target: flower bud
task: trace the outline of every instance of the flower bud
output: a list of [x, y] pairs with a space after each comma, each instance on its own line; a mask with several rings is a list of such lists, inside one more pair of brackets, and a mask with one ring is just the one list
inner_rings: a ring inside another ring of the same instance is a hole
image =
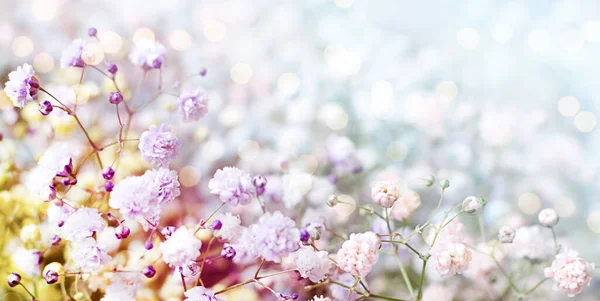
[[202, 68], [199, 73], [202, 77], [206, 76], [207, 72], [207, 69], [206, 68]]
[[118, 68], [116, 64], [110, 64], [107, 69], [109, 73], [114, 74], [118, 71]]
[[473, 196], [469, 196], [462, 202], [463, 210], [466, 214], [474, 216], [474, 215], [478, 215], [482, 210], [485, 203], [481, 197]]
[[59, 275], [56, 271], [52, 270], [49, 270], [44, 273], [44, 278], [47, 284], [53, 284], [57, 283], [59, 279]]
[[423, 179], [425, 182], [426, 187], [431, 187], [435, 182], [435, 177], [431, 175], [424, 177]]
[[151, 241], [147, 241], [144, 246], [146, 248], [144, 249], [151, 250], [153, 247], [153, 243]]
[[126, 226], [122, 224], [115, 228], [115, 235], [117, 239], [126, 239], [130, 234], [130, 229]]
[[216, 230], [220, 230], [222, 228], [223, 224], [220, 220], [215, 220], [210, 227], [211, 229]]
[[93, 27], [90, 27], [88, 30], [88, 35], [91, 37], [93, 37], [97, 35], [97, 29]]
[[221, 253], [221, 257], [228, 260], [232, 260], [236, 255], [236, 253], [235, 249], [231, 246], [226, 246], [222, 249]]
[[8, 275], [7, 279], [8, 284], [10, 287], [14, 287], [20, 284], [21, 278], [21, 276], [17, 273], [14, 272]]
[[123, 100], [123, 96], [118, 92], [111, 92], [109, 96], [109, 102], [112, 104], [118, 104], [122, 102]]
[[559, 219], [557, 214], [555, 210], [550, 208], [546, 208], [541, 211], [538, 216], [539, 223], [546, 227], [552, 227], [557, 224]]
[[41, 114], [45, 116], [49, 115], [53, 110], [53, 107], [49, 100], [44, 100], [38, 104], [38, 109]]
[[61, 239], [58, 235], [54, 235], [50, 238], [50, 242], [51, 244], [56, 246], [57, 245], [60, 243]]
[[105, 168], [102, 174], [102, 175], [105, 180], [111, 180], [114, 176], [115, 172], [113, 168], [110, 166], [109, 166]]
[[503, 243], [512, 243], [514, 239], [516, 231], [512, 227], [506, 226], [502, 226], [499, 231], [498, 236], [499, 241]]
[[445, 189], [449, 187], [450, 185], [449, 181], [447, 179], [443, 179], [441, 180], [440, 180], [439, 184], [442, 189]]
[[114, 187], [114, 183], [111, 181], [107, 181], [104, 186], [104, 187], [107, 192], [111, 192], [112, 191]]
[[143, 272], [144, 276], [148, 278], [151, 278], [155, 276], [156, 272], [155, 268], [151, 265], [147, 265], [149, 266], [144, 267]]
[[300, 232], [300, 241], [304, 242], [304, 243], [308, 242], [311, 236], [309, 232], [305, 229], [301, 229]]
[[267, 178], [262, 175], [257, 175], [253, 177], [252, 182], [255, 187], [260, 188], [264, 188], [267, 184]]
[[326, 203], [329, 207], [333, 207], [336, 206], [339, 201], [338, 197], [335, 195], [329, 195], [331, 196], [327, 199]]
[[386, 208], [391, 208], [396, 201], [400, 196], [400, 189], [398, 184], [394, 182], [390, 181], [383, 181], [376, 183], [371, 186], [371, 196], [373, 201], [380, 206]]

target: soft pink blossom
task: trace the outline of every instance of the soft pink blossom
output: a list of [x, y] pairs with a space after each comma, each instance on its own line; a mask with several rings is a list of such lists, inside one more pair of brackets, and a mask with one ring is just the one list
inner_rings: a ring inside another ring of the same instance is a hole
[[419, 194], [415, 192], [411, 191], [401, 195], [394, 205], [391, 211], [391, 215], [397, 220], [403, 220], [407, 218], [419, 207], [421, 203]]
[[378, 252], [377, 252], [381, 245], [380, 239], [374, 232], [367, 232], [363, 233], [354, 233], [350, 235], [350, 239], [344, 242], [336, 257], [338, 265], [341, 269], [355, 276], [362, 277], [366, 276], [372, 269], [378, 258]]
[[472, 258], [472, 253], [459, 235], [447, 235], [438, 239], [430, 251], [432, 264], [440, 276], [444, 277], [463, 273], [468, 268]]
[[582, 259], [576, 251], [567, 249], [561, 253], [556, 255], [552, 265], [544, 270], [544, 276], [553, 279], [554, 283], [553, 290], [560, 290], [568, 294], [570, 298], [582, 292], [584, 285], [590, 286], [592, 278], [592, 270], [595, 268], [593, 262], [592, 264]]
[[400, 196], [400, 189], [398, 183], [391, 181], [382, 181], [374, 183], [371, 187], [371, 196], [373, 201], [380, 206], [385, 208], [389, 208], [393, 206]]
[[138, 147], [140, 150], [142, 157], [149, 163], [161, 167], [166, 167], [177, 157], [179, 149], [181, 145], [177, 137], [166, 124], [162, 124], [160, 127], [153, 125], [150, 126], [149, 130], [142, 133]]

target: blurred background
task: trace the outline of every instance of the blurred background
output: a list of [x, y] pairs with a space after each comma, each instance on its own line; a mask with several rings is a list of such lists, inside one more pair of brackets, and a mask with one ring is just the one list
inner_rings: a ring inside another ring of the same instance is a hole
[[[236, 164], [253, 173], [278, 174], [297, 169], [324, 179], [333, 177], [340, 183], [336, 189], [312, 181], [297, 190], [319, 192], [316, 203], [337, 189], [359, 203], [367, 203], [369, 180], [388, 173], [407, 180], [430, 174], [450, 180], [449, 201], [456, 202], [469, 195], [483, 195], [488, 201], [484, 217], [491, 230], [511, 221], [535, 222], [540, 208], [554, 207], [562, 219], [557, 232], [590, 261], [600, 262], [600, 203], [597, 198], [600, 188], [600, 135], [597, 124], [600, 89], [600, 2], [592, 0], [530, 1], [441, 0], [407, 1], [321, 0], [293, 1], [139, 1], [67, 1], [55, 0], [15, 1], [1, 0], [0, 43], [2, 77], [25, 61], [31, 63], [43, 80], [76, 85], [80, 74], [60, 69], [60, 54], [74, 38], [85, 38], [88, 27], [97, 27], [105, 55], [117, 60], [125, 57], [136, 39], [154, 38], [166, 46], [169, 54], [163, 76], [168, 84], [207, 67], [208, 75], [200, 81], [210, 95], [209, 114], [199, 123], [177, 126], [188, 133], [187, 140], [199, 142], [178, 163], [181, 180], [192, 200], [207, 192], [206, 183], [216, 169], [226, 164]], [[2, 93], [0, 131], [8, 133], [17, 118], [10, 102]], [[146, 120], [176, 120], [170, 110], [173, 99], [167, 96], [155, 106], [166, 110], [149, 110]], [[348, 166], [332, 166], [338, 156], [344, 157], [349, 153], [356, 154], [357, 165], [349, 168], [350, 174], [360, 169], [361, 173], [348, 178]], [[102, 86], [91, 81], [77, 87], [86, 99], [102, 93]], [[125, 71], [132, 87], [141, 71]], [[423, 199], [424, 206], [434, 206], [435, 198]], [[24, 163], [32, 158], [20, 155]], [[587, 296], [598, 296], [590, 289]]]

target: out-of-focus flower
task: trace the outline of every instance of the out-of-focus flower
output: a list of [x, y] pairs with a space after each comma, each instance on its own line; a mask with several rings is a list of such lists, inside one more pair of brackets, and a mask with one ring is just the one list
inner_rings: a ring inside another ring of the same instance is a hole
[[524, 258], [536, 261], [550, 258], [554, 252], [554, 247], [552, 243], [552, 240], [542, 234], [543, 227], [538, 226], [532, 226], [528, 227], [521, 227], [516, 230], [512, 245], [506, 245], [509, 251], [507, 255], [518, 258]]
[[103, 230], [106, 225], [106, 223], [96, 208], [87, 208], [83, 207], [78, 209], [67, 217], [62, 228], [63, 238], [72, 241], [81, 241], [93, 236], [95, 232], [99, 232]]
[[310, 301], [330, 301], [332, 300], [328, 297], [320, 296], [316, 296]]
[[178, 154], [179, 149], [181, 145], [177, 137], [166, 124], [162, 124], [159, 128], [155, 125], [150, 126], [149, 130], [142, 133], [138, 147], [140, 149], [142, 157], [151, 164], [158, 166], [168, 166], [170, 163]]
[[166, 59], [166, 50], [164, 46], [158, 42], [150, 39], [145, 39], [147, 40], [136, 41], [133, 51], [129, 54], [129, 58], [132, 63], [146, 70], [155, 69], [161, 68]]
[[425, 288], [423, 292], [423, 296], [422, 301], [452, 301], [454, 297], [452, 292], [447, 288], [444, 286], [440, 284], [432, 284]]
[[95, 239], [91, 238], [86, 238], [86, 239], [79, 241], [75, 243], [72, 250], [70, 254], [72, 261], [76, 268], [80, 269], [81, 271], [94, 273], [99, 271], [103, 265], [106, 265], [111, 258], [106, 252], [105, 248], [97, 243]]
[[18, 248], [12, 255], [12, 260], [16, 268], [24, 275], [31, 278], [35, 277], [39, 277], [41, 274], [41, 269], [42, 253], [37, 250], [27, 250], [23, 248]]
[[184, 266], [189, 262], [193, 261], [200, 256], [200, 249], [203, 243], [197, 238], [196, 238], [193, 232], [188, 230], [185, 226], [181, 226], [165, 241], [160, 244], [159, 249], [162, 255], [163, 261], [173, 267]]
[[[437, 241], [430, 251], [431, 259], [433, 266], [441, 277], [450, 276], [463, 273], [468, 268], [472, 258], [472, 254], [465, 243], [465, 241], [461, 234], [461, 230], [450, 227], [443, 230], [446, 230], [441, 233]], [[461, 227], [457, 222], [455, 227]]]
[[284, 216], [281, 212], [277, 211], [272, 213], [268, 212], [261, 216], [258, 223], [251, 225], [249, 229], [252, 233], [255, 241], [255, 249], [260, 257], [266, 260], [278, 263], [281, 262], [281, 258], [295, 251], [299, 248], [300, 238], [300, 231], [297, 229], [294, 221], [288, 217]]
[[554, 283], [554, 290], [559, 290], [567, 293], [570, 298], [582, 292], [584, 285], [590, 286], [592, 278], [592, 270], [594, 269], [594, 265], [582, 259], [576, 251], [569, 249], [565, 249], [561, 253], [556, 255], [552, 265], [544, 270], [544, 276], [553, 279]]
[[39, 82], [34, 76], [35, 72], [32, 66], [26, 63], [21, 66], [17, 67], [17, 69], [9, 73], [9, 81], [6, 82], [4, 90], [6, 94], [11, 100], [16, 107], [23, 108], [27, 102], [33, 100], [37, 95], [39, 88]]
[[546, 227], [550, 227], [555, 226], [558, 222], [558, 216], [555, 210], [551, 208], [546, 208], [539, 212], [538, 219], [540, 223], [541, 224]]
[[358, 158], [354, 144], [348, 137], [335, 135], [332, 135], [327, 138], [326, 147], [329, 161], [334, 165], [334, 170], [337, 175], [342, 175], [361, 172], [362, 170], [362, 164]]
[[371, 196], [374, 202], [380, 206], [385, 208], [389, 208], [393, 206], [400, 196], [400, 190], [397, 182], [389, 181], [381, 181], [376, 183], [372, 184], [371, 189]]
[[81, 57], [82, 52], [85, 45], [85, 41], [81, 39], [76, 39], [63, 51], [60, 59], [60, 63], [62, 68], [75, 67], [83, 67], [85, 64]]
[[111, 284], [107, 287], [105, 291], [105, 295], [100, 301], [120, 301], [135, 300], [138, 291], [142, 283], [139, 274], [135, 273], [116, 273], [111, 280]]
[[499, 231], [498, 236], [499, 241], [503, 243], [512, 243], [515, 237], [516, 232], [512, 227], [506, 226], [502, 226]]
[[223, 301], [223, 299], [215, 295], [213, 291], [202, 286], [197, 286], [185, 292], [185, 299], [183, 300], [190, 301]]
[[316, 283], [324, 281], [332, 268], [333, 264], [328, 256], [328, 252], [324, 251], [316, 251], [311, 247], [306, 246], [301, 248], [292, 255], [297, 270], [303, 278], [307, 278]]
[[179, 111], [182, 116], [183, 121], [188, 122], [198, 121], [201, 118], [208, 112], [208, 99], [207, 95], [205, 91], [199, 88], [189, 88], [184, 90], [181, 94], [179, 98]]
[[375, 232], [366, 232], [364, 233], [355, 233], [351, 234], [349, 240], [345, 241], [337, 254], [336, 258], [338, 266], [343, 270], [355, 276], [362, 277], [366, 276], [372, 269], [378, 258], [378, 250], [381, 246], [381, 241]]
[[245, 205], [251, 202], [255, 191], [249, 175], [236, 167], [225, 167], [222, 169], [217, 170], [213, 177], [208, 184], [211, 194], [219, 195], [219, 197], [222, 202], [226, 202], [233, 206], [237, 206], [238, 204]]
[[413, 191], [411, 191], [401, 195], [394, 205], [391, 210], [391, 215], [397, 220], [403, 220], [407, 218], [420, 206], [421, 202], [419, 194]]
[[214, 236], [227, 241], [231, 241], [238, 237], [241, 230], [241, 221], [238, 215], [233, 215], [229, 212], [225, 213], [226, 214], [220, 213], [216, 214], [214, 218], [217, 220], [221, 221], [222, 225], [220, 229], [214, 231]]

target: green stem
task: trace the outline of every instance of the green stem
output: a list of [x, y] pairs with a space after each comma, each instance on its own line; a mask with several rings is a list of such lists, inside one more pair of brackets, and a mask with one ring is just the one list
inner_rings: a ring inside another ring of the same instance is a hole
[[415, 300], [420, 301], [421, 301], [423, 295], [422, 292], [425, 276], [427, 261], [428, 260], [423, 260], [422, 268], [421, 273], [418, 290], [417, 299]]
[[[399, 267], [404, 281], [411, 296], [414, 296], [414, 290], [411, 282], [405, 269], [403, 264], [398, 256], [398, 247], [396, 244], [392, 244], [394, 248], [395, 253], [395, 257], [399, 258], [398, 259]], [[390, 236], [392, 236], [392, 240], [393, 240], [394, 235], [393, 237], [392, 235], [393, 231], [390, 223], [389, 214], [389, 210], [387, 207], [385, 210], [385, 219], [386, 223]], [[418, 254], [420, 254], [418, 252], [410, 247], [410, 248]]]

